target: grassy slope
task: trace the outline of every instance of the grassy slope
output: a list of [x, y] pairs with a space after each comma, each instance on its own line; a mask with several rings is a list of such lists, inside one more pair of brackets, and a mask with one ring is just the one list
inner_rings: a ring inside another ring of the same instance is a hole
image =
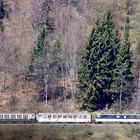
[[0, 129], [0, 140], [137, 140], [135, 128], [130, 126], [114, 125], [115, 126], [109, 125], [99, 125], [95, 126], [81, 125], [61, 125], [57, 126], [47, 125], [27, 126], [13, 125], [15, 126], [2, 126], [1, 124]]

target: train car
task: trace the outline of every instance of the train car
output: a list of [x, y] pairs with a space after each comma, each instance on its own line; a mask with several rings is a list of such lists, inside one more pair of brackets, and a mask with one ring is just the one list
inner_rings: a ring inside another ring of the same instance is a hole
[[19, 122], [25, 123], [29, 123], [37, 121], [36, 120], [36, 115], [33, 113], [27, 114], [29, 113], [0, 113], [0, 123], [7, 123], [5, 122], [10, 123], [21, 123]]
[[91, 123], [92, 121], [91, 114], [83, 113], [38, 113], [36, 116], [36, 121], [40, 123]]
[[95, 123], [140, 123], [140, 114], [96, 114]]

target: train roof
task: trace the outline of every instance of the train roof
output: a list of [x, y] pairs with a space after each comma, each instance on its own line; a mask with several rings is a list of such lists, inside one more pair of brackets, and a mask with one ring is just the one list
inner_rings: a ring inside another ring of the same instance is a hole
[[41, 115], [46, 114], [53, 114], [51, 115], [56, 114], [68, 114], [81, 115], [92, 115], [89, 113], [82, 113], [84, 112], [80, 113], [75, 113], [67, 112], [69, 113], [64, 112], [62, 113], [36, 113], [39, 114], [43, 114]]
[[140, 114], [95, 114], [98, 115], [121, 115], [119, 116], [128, 115], [140, 115]]

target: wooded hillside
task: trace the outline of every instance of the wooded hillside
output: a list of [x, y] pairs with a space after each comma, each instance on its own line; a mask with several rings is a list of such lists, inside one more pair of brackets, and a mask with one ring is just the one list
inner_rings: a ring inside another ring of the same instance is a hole
[[[81, 51], [88, 43], [90, 36], [92, 41], [95, 40], [101, 42], [104, 36], [108, 36], [108, 32], [106, 26], [102, 27], [105, 28], [104, 32], [100, 32], [97, 36], [92, 36], [92, 32], [94, 35], [94, 30], [98, 31], [99, 26], [101, 27], [102, 21], [105, 17], [105, 13], [109, 10], [111, 13], [113, 21], [112, 32], [110, 34], [108, 39], [112, 45], [112, 39], [118, 39], [123, 47], [129, 47], [128, 51], [119, 47], [119, 51], [123, 54], [118, 53], [119, 57], [114, 54], [114, 58], [104, 57], [106, 64], [97, 54], [93, 53], [98, 59], [96, 64], [92, 56], [92, 63], [95, 68], [90, 74], [93, 76], [96, 72], [99, 62], [107, 78], [100, 82], [106, 82], [103, 84], [99, 83], [100, 88], [97, 89], [97, 94], [104, 93], [108, 93], [102, 97], [106, 100], [96, 100], [94, 96], [90, 101], [86, 100], [88, 105], [84, 109], [95, 110], [107, 108], [116, 108], [113, 110], [117, 111], [129, 109], [130, 110], [138, 111], [140, 98], [140, 93], [139, 89], [140, 83], [139, 75], [140, 71], [139, 67], [140, 27], [140, 4], [139, 0], [38, 0], [0, 0], [0, 80], [0, 112], [4, 111], [8, 112], [15, 111], [27, 112], [46, 111], [74, 111], [78, 110], [80, 106], [78, 103], [79, 99], [82, 104], [82, 97], [88, 97], [85, 93], [79, 97], [77, 96], [84, 91], [79, 89], [85, 81], [80, 81], [81, 85], [79, 87], [79, 77], [84, 78], [79, 75], [79, 58], [81, 58]], [[106, 48], [101, 47], [97, 50], [100, 45], [96, 45], [95, 51], [100, 50], [102, 54], [107, 53], [102, 50]], [[102, 63], [107, 65], [111, 62], [113, 65], [107, 68], [105, 73]], [[89, 89], [98, 86], [91, 82], [87, 82], [93, 86], [87, 88]], [[88, 73], [88, 69], [85, 69], [84, 77]], [[127, 62], [130, 54], [130, 66]], [[87, 93], [96, 93], [95, 89]], [[126, 74], [124, 79], [120, 73]], [[121, 62], [126, 62], [125, 69], [124, 66]], [[131, 81], [128, 77], [131, 72]], [[112, 49], [112, 47], [105, 46], [108, 49]], [[95, 103], [96, 102], [98, 107], [94, 107]], [[108, 79], [107, 75], [111, 78], [112, 79]], [[109, 94], [111, 93], [119, 93], [117, 94]], [[89, 106], [90, 102], [93, 106]], [[116, 35], [113, 34], [116, 30]], [[122, 98], [126, 96], [129, 98]], [[88, 61], [91, 61], [91, 57]], [[110, 62], [107, 62], [109, 58]], [[117, 77], [117, 80], [113, 80]], [[101, 39], [98, 38], [100, 35]], [[114, 69], [115, 67], [119, 69]]]

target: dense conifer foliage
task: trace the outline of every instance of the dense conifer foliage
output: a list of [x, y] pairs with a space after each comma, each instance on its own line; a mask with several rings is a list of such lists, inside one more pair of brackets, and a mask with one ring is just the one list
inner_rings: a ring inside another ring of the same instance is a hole
[[[81, 107], [82, 108], [86, 109], [93, 110], [104, 107], [104, 105], [112, 102], [112, 95], [114, 94], [112, 91], [112, 84], [118, 81], [117, 80], [121, 81], [117, 75], [116, 75], [114, 71], [118, 72], [118, 68], [120, 70], [121, 66], [116, 63], [122, 63], [124, 68], [125, 68], [125, 72], [123, 72], [124, 77], [125, 75], [126, 77], [128, 69], [130, 68], [130, 64], [128, 64], [129, 58], [125, 55], [129, 55], [130, 52], [121, 50], [123, 49], [120, 44], [119, 34], [115, 26], [112, 15], [110, 11], [107, 11], [102, 21], [101, 22], [97, 22], [96, 26], [92, 31], [90, 36], [87, 42], [85, 47], [82, 50], [80, 55], [79, 66], [78, 77], [79, 81], [78, 86], [79, 92], [77, 98], [78, 96], [78, 102], [80, 103]], [[120, 58], [120, 54], [123, 57], [125, 58]], [[125, 50], [128, 50], [128, 48], [125, 48]], [[123, 61], [122, 59], [126, 59], [125, 60]], [[124, 62], [125, 61], [126, 63], [125, 65]]]
[[5, 9], [4, 1], [2, 0], [0, 0], [0, 30], [3, 30], [4, 26], [3, 25], [3, 20], [7, 13]]
[[117, 99], [119, 99], [120, 105], [120, 113], [122, 110], [122, 101], [125, 101], [127, 99], [131, 100], [131, 93], [133, 89], [133, 82], [132, 84], [133, 77], [131, 72], [131, 68], [132, 64], [131, 57], [130, 44], [129, 39], [130, 29], [129, 16], [129, 12], [127, 12], [126, 23], [125, 22], [124, 35], [124, 40], [120, 47], [119, 47], [118, 51], [116, 55], [116, 60], [115, 62], [116, 66], [114, 72], [114, 83], [112, 84], [113, 86], [114, 97]]
[[43, 26], [40, 30], [40, 32], [37, 39], [36, 46], [33, 50], [31, 61], [31, 65], [29, 67], [29, 71], [32, 72], [33, 72], [33, 64], [36, 59], [38, 59], [38, 56], [39, 58], [42, 54], [43, 56], [43, 51], [45, 48], [47, 41], [47, 39], [48, 35], [47, 30], [45, 26]]
[[0, 0], [0, 19], [4, 18], [5, 15], [4, 4], [3, 0]]
[[[31, 61], [28, 71], [28, 76], [29, 80], [34, 81], [37, 83], [38, 87], [39, 98], [38, 99], [39, 101], [43, 101], [46, 100], [46, 105], [47, 103], [47, 99], [56, 98], [57, 95], [55, 89], [56, 91], [55, 86], [54, 86], [57, 82], [58, 79], [56, 78], [60, 77], [61, 73], [61, 62], [62, 62], [60, 57], [61, 55], [60, 41], [58, 40], [56, 40], [54, 44], [52, 44], [49, 42], [48, 31], [45, 25], [40, 29], [40, 32], [37, 38], [36, 45], [33, 50]], [[51, 92], [49, 91], [48, 93], [48, 87], [51, 85], [53, 85], [54, 87], [51, 88]], [[55, 97], [54, 98], [52, 92], [53, 91], [55, 93]]]
[[120, 46], [116, 55], [115, 66], [116, 64], [114, 71], [114, 77], [113, 82], [112, 86], [113, 84], [112, 90], [113, 88], [113, 97], [116, 97], [113, 99], [119, 99], [120, 105], [120, 113], [122, 110], [122, 102], [123, 100], [123, 104], [126, 99], [131, 99], [131, 94], [133, 83], [132, 85], [132, 81], [133, 77], [132, 79], [131, 66], [131, 60], [130, 49], [130, 45], [128, 39], [128, 32], [126, 28], [125, 31], [125, 39], [124, 43]]

